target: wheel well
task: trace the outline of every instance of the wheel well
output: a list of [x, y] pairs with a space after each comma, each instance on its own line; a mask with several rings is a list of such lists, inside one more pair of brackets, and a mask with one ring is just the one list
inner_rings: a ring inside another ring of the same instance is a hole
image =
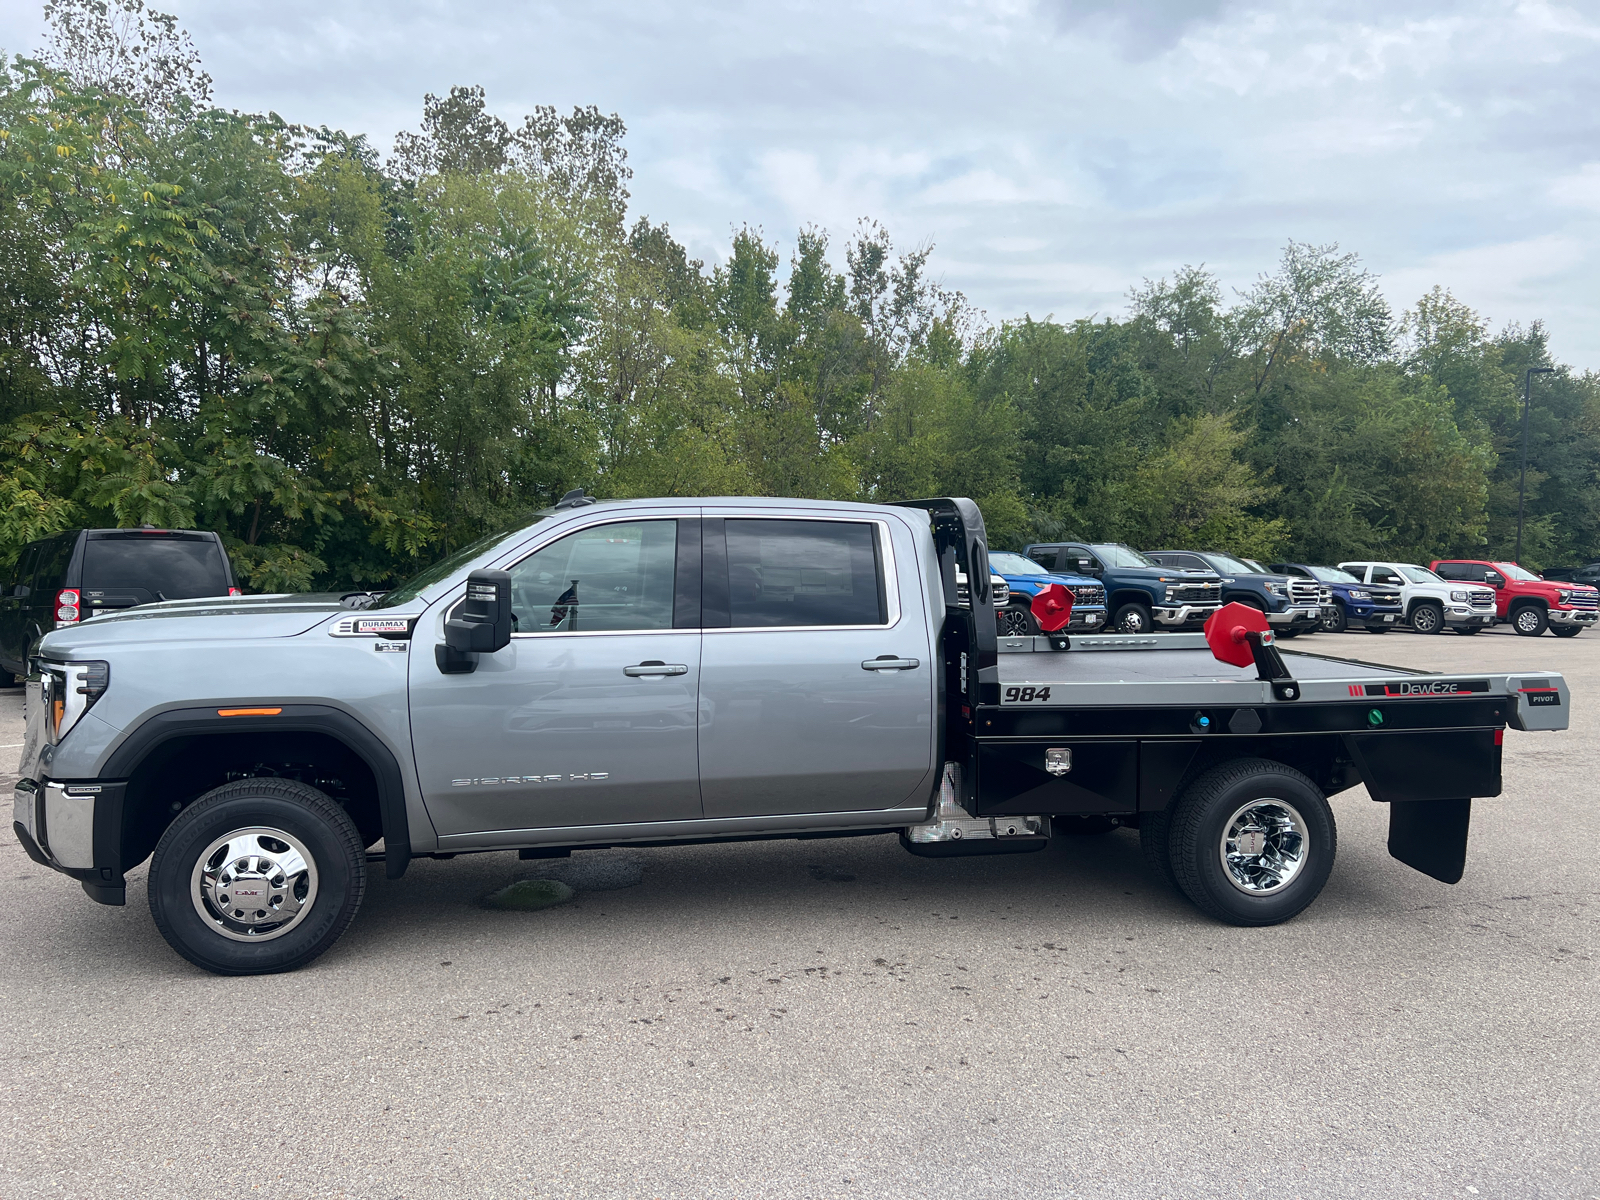
[[1544, 610], [1548, 610], [1548, 604], [1544, 599], [1537, 597], [1522, 597], [1513, 601], [1509, 611], [1514, 612], [1520, 609], [1530, 607]]
[[205, 793], [232, 780], [253, 777], [293, 778], [325, 792], [351, 815], [365, 844], [370, 846], [383, 836], [378, 784], [370, 765], [339, 740], [325, 733], [292, 731], [282, 732], [199, 733], [170, 738], [157, 745], [130, 774], [124, 805], [122, 827], [122, 866], [125, 871], [148, 857], [166, 828], [182, 809]]
[[1412, 601], [1406, 610], [1407, 617], [1418, 608], [1425, 606], [1430, 606], [1438, 608], [1442, 613], [1445, 607], [1443, 601], [1432, 597], [1422, 597]]
[[1261, 758], [1290, 767], [1304, 774], [1329, 796], [1361, 783], [1360, 775], [1338, 736], [1310, 735], [1306, 736], [1266, 738], [1229, 738], [1204, 745], [1184, 771], [1178, 784], [1170, 792], [1173, 801], [1182, 796], [1195, 780], [1215, 767], [1239, 758]]
[[1135, 603], [1147, 608], [1152, 607], [1153, 603], [1151, 598], [1147, 593], [1134, 589], [1123, 589], [1112, 594], [1108, 601], [1108, 608], [1113, 610], [1128, 603]]

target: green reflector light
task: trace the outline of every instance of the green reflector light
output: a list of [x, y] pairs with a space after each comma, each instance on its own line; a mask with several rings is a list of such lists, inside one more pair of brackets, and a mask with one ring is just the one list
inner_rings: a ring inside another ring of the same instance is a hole
[[1369, 711], [1368, 716], [1369, 725], [1378, 726], [1382, 724], [1384, 720], [1383, 712], [1376, 708]]

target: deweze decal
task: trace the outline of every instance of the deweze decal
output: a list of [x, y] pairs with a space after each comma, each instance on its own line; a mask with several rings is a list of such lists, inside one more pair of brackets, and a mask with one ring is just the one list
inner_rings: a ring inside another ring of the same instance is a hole
[[1351, 694], [1385, 698], [1446, 697], [1490, 692], [1490, 686], [1487, 680], [1470, 681], [1399, 681], [1365, 685], [1364, 691], [1358, 691], [1358, 685], [1351, 685]]

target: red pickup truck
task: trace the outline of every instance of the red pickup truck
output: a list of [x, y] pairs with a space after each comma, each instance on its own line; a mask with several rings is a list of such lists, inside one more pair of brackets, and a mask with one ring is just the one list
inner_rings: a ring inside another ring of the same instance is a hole
[[1571, 637], [1600, 620], [1600, 592], [1595, 587], [1567, 582], [1547, 581], [1514, 563], [1476, 560], [1442, 560], [1431, 563], [1431, 569], [1445, 579], [1488, 584], [1495, 589], [1497, 614], [1500, 621], [1509, 622], [1519, 635], [1539, 636], [1549, 627], [1557, 636]]

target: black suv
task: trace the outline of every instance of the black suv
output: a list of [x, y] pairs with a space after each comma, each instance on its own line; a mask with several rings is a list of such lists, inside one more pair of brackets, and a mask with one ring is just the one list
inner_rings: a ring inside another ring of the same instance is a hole
[[25, 545], [0, 587], [0, 685], [9, 685], [25, 674], [28, 649], [45, 633], [97, 613], [157, 601], [240, 594], [219, 535], [214, 532], [141, 528], [127, 529], [70, 530]]

